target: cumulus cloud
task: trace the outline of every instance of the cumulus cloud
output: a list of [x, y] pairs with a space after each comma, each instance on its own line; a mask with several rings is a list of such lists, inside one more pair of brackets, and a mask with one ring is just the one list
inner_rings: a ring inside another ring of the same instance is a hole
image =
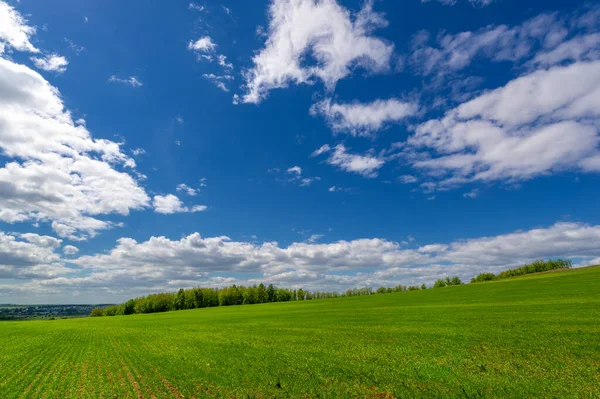
[[80, 250], [76, 247], [71, 245], [67, 245], [63, 247], [63, 253], [68, 256], [71, 255], [76, 255], [79, 251]]
[[176, 196], [172, 194], [169, 194], [165, 196], [157, 195], [153, 197], [153, 205], [155, 213], [168, 214], [180, 213], [193, 212], [200, 212], [204, 211], [208, 208], [203, 205], [197, 205], [190, 208], [186, 207], [180, 199]]
[[95, 216], [114, 214], [127, 215], [132, 210], [143, 208], [148, 205], [149, 199], [145, 192], [129, 174], [119, 169], [124, 168], [134, 169], [136, 163], [121, 151], [120, 144], [104, 139], [94, 139], [84, 125], [74, 123], [70, 113], [65, 109], [58, 90], [47, 82], [40, 74], [25, 66], [0, 58], [0, 147], [7, 160], [0, 170], [0, 220], [10, 223], [29, 221], [51, 223], [54, 230], [61, 236], [73, 239], [83, 239], [95, 235], [97, 231], [113, 227], [115, 223], [97, 218]]
[[65, 57], [57, 54], [50, 54], [42, 58], [36, 57], [32, 57], [31, 59], [36, 67], [37, 68], [46, 71], [54, 72], [59, 73], [64, 73], [66, 70], [66, 68], [69, 63]]
[[123, 79], [118, 77], [114, 75], [112, 75], [109, 79], [108, 81], [112, 83], [120, 83], [128, 85], [134, 87], [141, 87], [143, 84], [137, 77], [131, 76], [128, 78]]
[[2, 54], [9, 48], [19, 51], [34, 53], [40, 52], [30, 41], [31, 37], [36, 34], [36, 29], [28, 25], [27, 22], [19, 12], [5, 2], [0, 0], [0, 54]]
[[372, 9], [372, 1], [367, 1], [361, 11], [353, 15], [334, 0], [273, 0], [269, 8], [269, 25], [266, 42], [263, 49], [253, 58], [253, 67], [245, 72], [246, 92], [242, 98], [245, 103], [260, 103], [271, 89], [284, 88], [291, 84], [311, 83], [316, 79], [322, 81], [327, 88], [332, 89], [339, 80], [348, 76], [354, 67], [361, 67], [372, 73], [382, 72], [388, 69], [393, 49], [393, 45], [371, 35], [374, 29], [388, 25], [386, 20]]
[[521, 181], [563, 170], [577, 170], [587, 172], [599, 172], [600, 145], [600, 61], [577, 63], [534, 72], [511, 81], [506, 86], [490, 91], [447, 112], [443, 118], [431, 120], [418, 126], [414, 135], [410, 137], [408, 143], [420, 156], [414, 156], [413, 166], [438, 180], [438, 187], [451, 187], [473, 181]]
[[212, 52], [216, 49], [217, 45], [213, 42], [211, 36], [206, 36], [200, 38], [195, 41], [190, 41], [188, 45], [189, 50], [198, 52], [203, 53], [207, 53]]
[[353, 136], [369, 136], [383, 128], [388, 124], [393, 123], [397, 123], [405, 119], [418, 113], [419, 109], [417, 104], [410, 102], [405, 102], [395, 98], [384, 100], [377, 100], [370, 103], [364, 103], [354, 102], [345, 104], [335, 103], [329, 98], [311, 106], [311, 114], [315, 115], [319, 114], [324, 116], [330, 127], [336, 132], [347, 133]]
[[30, 233], [18, 236], [11, 234], [0, 232], [0, 280], [5, 279], [13, 279], [17, 280], [32, 279], [45, 279], [57, 277], [68, 273], [70, 269], [64, 267], [60, 257], [55, 251], [60, 245], [61, 240], [56, 239], [52, 237], [39, 235]]
[[313, 153], [313, 156], [323, 155], [321, 154], [329, 153], [326, 163], [335, 166], [344, 171], [358, 174], [368, 178], [373, 178], [378, 176], [378, 170], [387, 162], [384, 158], [373, 154], [359, 155], [348, 152], [347, 148], [343, 144], [339, 144], [332, 148], [328, 145], [324, 145]]

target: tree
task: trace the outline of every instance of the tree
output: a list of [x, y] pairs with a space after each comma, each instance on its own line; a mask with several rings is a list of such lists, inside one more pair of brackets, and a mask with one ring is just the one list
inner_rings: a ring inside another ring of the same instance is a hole
[[268, 302], [277, 302], [276, 291], [274, 287], [273, 284], [269, 284], [267, 291]]
[[438, 279], [434, 284], [433, 288], [441, 288], [446, 286], [446, 281], [442, 279]]
[[203, 292], [201, 288], [195, 288], [193, 289], [193, 293], [194, 295], [196, 308], [200, 308], [205, 307], [203, 295]]
[[196, 302], [193, 290], [189, 289], [184, 291], [184, 298], [185, 296], [184, 307], [186, 309], [191, 309], [196, 308]]
[[258, 303], [257, 294], [257, 290], [255, 286], [253, 287], [248, 287], [244, 292], [244, 304], [253, 304]]
[[183, 289], [180, 289], [177, 293], [174, 300], [174, 306], [175, 310], [181, 310], [185, 308], [185, 293]]
[[266, 288], [263, 283], [260, 283], [258, 287], [257, 288], [257, 296], [258, 302], [256, 303], [267, 303], [268, 301], [268, 294]]
[[451, 285], [457, 286], [458, 285], [462, 285], [462, 281], [461, 280], [458, 276], [454, 276], [451, 281]]
[[379, 287], [376, 292], [378, 294], [382, 294], [386, 293], [386, 288], [384, 287]]
[[99, 317], [104, 316], [102, 308], [96, 307], [91, 312], [90, 316], [93, 317]]
[[135, 308], [136, 302], [134, 299], [130, 299], [124, 304], [123, 309], [123, 314], [126, 315], [134, 314], [135, 312]]

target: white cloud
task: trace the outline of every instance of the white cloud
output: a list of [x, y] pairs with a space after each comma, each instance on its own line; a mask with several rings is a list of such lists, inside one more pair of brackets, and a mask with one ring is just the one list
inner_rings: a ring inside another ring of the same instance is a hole
[[74, 123], [69, 112], [65, 109], [58, 90], [52, 86], [38, 73], [23, 65], [17, 64], [5, 59], [0, 60], [0, 147], [8, 160], [0, 170], [0, 220], [10, 223], [29, 221], [36, 222], [50, 222], [58, 234], [74, 239], [81, 239], [95, 235], [97, 231], [114, 227], [114, 222], [96, 219], [97, 215], [119, 214], [126, 215], [132, 210], [146, 207], [149, 199], [145, 192], [129, 174], [117, 170], [117, 167], [134, 168], [136, 163], [122, 152], [118, 143], [103, 139], [93, 139], [84, 125]]
[[416, 183], [418, 180], [419, 179], [412, 175], [403, 175], [399, 177], [398, 178], [398, 179], [401, 183], [406, 184]]
[[[489, 5], [493, 3], [495, 0], [467, 0], [469, 3], [475, 7], [484, 7]], [[457, 0], [436, 0], [440, 3], [444, 5], [450, 6], [454, 6], [457, 2]], [[422, 3], [428, 3], [433, 0], [421, 0]]]
[[313, 157], [318, 156], [328, 152], [332, 149], [331, 148], [327, 143], [316, 150], [310, 155]]
[[144, 84], [136, 77], [132, 76], [126, 79], [118, 78], [117, 76], [113, 75], [109, 78], [109, 80], [107, 81], [114, 83], [121, 83], [129, 85], [133, 87], [140, 87]]
[[217, 75], [210, 73], [212, 74], [203, 74], [202, 77], [210, 81], [216, 86], [220, 89], [226, 92], [229, 92], [229, 88], [227, 87], [226, 82], [234, 80], [233, 76], [229, 75]]
[[312, 153], [314, 157], [325, 153], [329, 153], [328, 159], [325, 161], [329, 164], [335, 166], [344, 171], [358, 174], [368, 178], [373, 178], [378, 175], [378, 171], [386, 162], [384, 158], [374, 155], [369, 154], [365, 155], [360, 155], [349, 153], [343, 144], [337, 144], [334, 148], [330, 148], [327, 144]]
[[486, 93], [447, 112], [444, 118], [429, 121], [418, 126], [414, 135], [409, 138], [409, 143], [419, 155], [413, 163], [414, 167], [436, 178], [440, 178], [439, 187], [451, 187], [471, 181], [521, 181], [563, 170], [579, 170], [598, 173], [600, 111], [600, 61], [578, 63], [535, 72], [515, 79], [503, 87]]
[[212, 40], [211, 36], [202, 37], [195, 41], [190, 41], [188, 45], [188, 50], [204, 53], [213, 52], [217, 46]]
[[[429, 45], [429, 32], [421, 31], [413, 38], [412, 53], [408, 58], [409, 64], [415, 72], [425, 75], [444, 75], [462, 70], [479, 57], [498, 62], [503, 61], [520, 62], [528, 59], [538, 53], [535, 63], [549, 65], [568, 59], [575, 60], [598, 59], [597, 36], [589, 33], [597, 32], [600, 19], [597, 6], [569, 15], [554, 13], [543, 13], [520, 24], [512, 27], [505, 25], [491, 25], [476, 31], [467, 31], [454, 34], [442, 32], [437, 36], [435, 44]], [[571, 39], [564, 41], [571, 35]]]
[[0, 54], [3, 54], [6, 50], [8, 46], [18, 51], [21, 51], [33, 53], [38, 53], [39, 51], [30, 41], [31, 37], [36, 34], [36, 29], [27, 25], [27, 21], [22, 16], [19, 12], [5, 2], [0, 0]]
[[[270, 90], [277, 88], [284, 88], [291, 84], [311, 83], [316, 79], [321, 80], [328, 89], [332, 89], [339, 80], [349, 75], [354, 67], [361, 67], [372, 73], [382, 72], [388, 69], [393, 49], [393, 45], [371, 35], [372, 31], [387, 24], [381, 15], [372, 11], [372, 1], [367, 1], [360, 12], [353, 15], [334, 0], [272, 0], [269, 10], [269, 22], [268, 37], [264, 47], [253, 59], [254, 66], [245, 73], [246, 85], [246, 92], [243, 96], [243, 103], [258, 103], [265, 98]], [[314, 61], [309, 66], [308, 61]]]
[[448, 245], [438, 244], [429, 244], [431, 245], [426, 245], [419, 248], [418, 249], [419, 252], [426, 253], [437, 253], [444, 252], [448, 250]]
[[169, 194], [165, 196], [158, 195], [153, 197], [153, 205], [155, 212], [163, 214], [170, 214], [183, 212], [187, 212], [188, 210], [179, 199], [176, 195]]
[[19, 237], [11, 234], [0, 232], [0, 280], [11, 279], [21, 280], [34, 278], [39, 279], [45, 279], [57, 277], [67, 273], [71, 270], [65, 268], [59, 255], [54, 252], [60, 245], [61, 240], [46, 236], [40, 236], [36, 234], [23, 234]]
[[63, 253], [68, 256], [72, 255], [76, 255], [79, 251], [80, 250], [76, 247], [71, 245], [67, 245], [63, 247]]
[[24, 233], [19, 235], [19, 237], [39, 247], [44, 248], [49, 248], [54, 249], [58, 248], [61, 244], [62, 240], [49, 236], [44, 236], [33, 233]]
[[562, 62], [567, 61], [596, 60], [600, 58], [600, 33], [593, 33], [595, 34], [582, 35], [562, 43], [555, 48], [551, 50], [539, 53], [532, 61], [533, 64], [544, 66], [548, 66], [555, 65]]
[[[286, 176], [282, 177], [277, 177], [276, 180], [280, 182], [287, 182], [291, 183], [296, 184], [301, 187], [307, 187], [316, 181], [322, 180], [320, 177], [309, 177], [303, 176], [303, 169], [298, 166], [294, 166], [289, 168], [285, 172]], [[278, 174], [282, 171], [278, 168], [273, 168], [268, 170], [269, 173]]]
[[463, 197], [468, 198], [474, 199], [479, 195], [479, 191], [478, 189], [474, 189], [469, 192], [463, 194]]
[[188, 8], [192, 10], [199, 11], [204, 11], [205, 7], [202, 5], [201, 5], [191, 2], [190, 4], [189, 2]]
[[232, 63], [228, 63], [227, 61], [227, 57], [224, 55], [218, 55], [217, 57], [218, 63], [219, 65], [228, 70], [232, 70], [234, 68]]
[[153, 205], [155, 213], [166, 214], [182, 213], [193, 212], [200, 212], [204, 211], [208, 208], [203, 205], [197, 205], [190, 208], [184, 206], [181, 200], [176, 196], [172, 194], [169, 194], [165, 196], [157, 195], [153, 197]]
[[85, 47], [77, 44], [75, 43], [71, 40], [67, 38], [64, 38], [65, 43], [69, 46], [68, 47], [72, 50], [78, 55], [85, 50]]
[[306, 241], [306, 242], [311, 243], [315, 243], [319, 241], [325, 235], [321, 234], [312, 234]]
[[36, 68], [48, 71], [59, 73], [64, 73], [67, 69], [66, 67], [69, 63], [65, 57], [55, 54], [50, 54], [42, 58], [31, 57], [31, 59], [36, 67]]
[[302, 168], [298, 166], [293, 166], [295, 167], [289, 167], [291, 168], [287, 169], [287, 173], [295, 173], [297, 175], [301, 175], [302, 173]]
[[363, 103], [355, 102], [346, 104], [332, 103], [331, 99], [327, 99], [317, 103], [311, 107], [311, 115], [320, 114], [324, 116], [332, 129], [336, 132], [348, 133], [353, 136], [369, 136], [385, 127], [386, 124], [393, 123], [397, 123], [409, 117], [417, 114], [419, 110], [419, 105], [411, 102], [404, 102], [395, 98], [385, 100], [377, 100], [370, 103]]
[[198, 194], [198, 190], [191, 187], [183, 183], [181, 184], [179, 184], [176, 189], [178, 193], [179, 192], [183, 192], [190, 196], [195, 196]]

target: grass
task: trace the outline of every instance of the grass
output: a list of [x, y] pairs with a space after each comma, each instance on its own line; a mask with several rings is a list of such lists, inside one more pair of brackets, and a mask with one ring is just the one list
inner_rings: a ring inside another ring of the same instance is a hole
[[156, 314], [46, 321], [0, 323], [0, 391], [2, 398], [48, 398], [87, 397], [91, 398], [212, 397], [374, 398], [443, 397], [558, 397], [581, 398], [600, 397], [600, 266], [566, 271], [525, 276], [506, 280], [421, 291], [314, 301], [199, 309]]

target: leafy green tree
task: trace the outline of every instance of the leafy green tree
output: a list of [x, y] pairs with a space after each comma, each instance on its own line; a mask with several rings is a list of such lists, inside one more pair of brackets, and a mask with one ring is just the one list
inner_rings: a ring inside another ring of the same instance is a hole
[[271, 282], [267, 288], [267, 292], [268, 302], [275, 302], [277, 301], [276, 292], [275, 288]]
[[93, 317], [99, 317], [104, 316], [104, 313], [102, 308], [96, 307], [91, 312], [90, 316]]
[[458, 276], [453, 276], [451, 280], [451, 285], [456, 286], [461, 285], [463, 284], [461, 280]]
[[192, 290], [195, 301], [195, 307], [197, 308], [201, 308], [205, 307], [204, 301], [203, 290], [200, 288], [195, 288]]
[[267, 303], [268, 301], [268, 293], [264, 284], [262, 283], [261, 282], [257, 288], [257, 295], [258, 303]]
[[126, 315], [134, 314], [135, 313], [135, 309], [136, 301], [133, 299], [129, 299], [123, 306], [123, 314]]
[[438, 279], [434, 284], [433, 288], [439, 288], [446, 287], [446, 281], [443, 279]]
[[254, 304], [259, 303], [258, 301], [257, 290], [255, 286], [253, 287], [249, 287], [245, 290], [244, 295], [244, 304]]
[[425, 284], [422, 284], [421, 286], [421, 290], [426, 290], [427, 288]]
[[180, 289], [177, 293], [174, 300], [174, 306], [175, 310], [180, 310], [185, 309], [185, 293], [183, 289]]

